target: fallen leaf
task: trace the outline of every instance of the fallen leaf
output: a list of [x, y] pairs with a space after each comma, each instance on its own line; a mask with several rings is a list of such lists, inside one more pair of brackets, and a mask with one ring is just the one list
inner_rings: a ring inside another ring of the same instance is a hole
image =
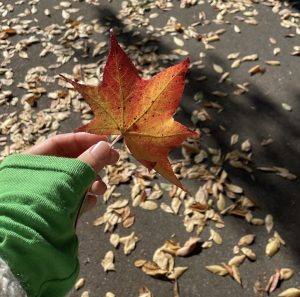
[[296, 288], [290, 288], [277, 295], [280, 297], [300, 297], [300, 289]]
[[75, 284], [74, 286], [75, 290], [78, 290], [82, 288], [85, 284], [85, 279], [83, 278], [82, 278], [78, 279], [78, 280]]
[[246, 255], [237, 255], [239, 256], [234, 256], [233, 258], [229, 260], [228, 265], [234, 265], [238, 267], [239, 266], [243, 263], [246, 258]]
[[204, 267], [209, 271], [215, 274], [220, 276], [224, 276], [228, 274], [228, 273], [227, 269], [220, 265], [212, 265]]
[[188, 137], [199, 137], [199, 134], [176, 122], [172, 117], [180, 101], [184, 86], [184, 79], [189, 63], [188, 59], [159, 73], [150, 80], [144, 80], [139, 77], [137, 70], [117, 42], [115, 35], [111, 31], [111, 48], [104, 71], [102, 85], [94, 86], [78, 83], [63, 76], [62, 77], [74, 87], [83, 97], [90, 106], [94, 113], [94, 119], [88, 124], [77, 129], [77, 131], [84, 131], [102, 135], [104, 134], [123, 135], [126, 143], [133, 156], [150, 170], [154, 169], [171, 182], [179, 187], [184, 188], [173, 172], [168, 156], [170, 150], [179, 145]]
[[188, 268], [189, 267], [175, 267], [173, 271], [169, 274], [167, 276], [168, 279], [174, 280], [179, 278]]
[[271, 257], [273, 256], [279, 251], [280, 247], [280, 240], [278, 238], [272, 237], [267, 244], [266, 247], [265, 251], [268, 256]]
[[110, 239], [110, 243], [116, 248], [119, 244], [120, 240], [120, 236], [117, 234], [111, 234]]
[[222, 238], [219, 233], [212, 229], [210, 229], [210, 240], [212, 240], [217, 244], [222, 244], [223, 241]]
[[283, 280], [287, 280], [291, 278], [294, 274], [294, 271], [292, 269], [288, 268], [281, 268], [280, 271], [280, 279]]
[[270, 233], [274, 226], [273, 218], [272, 215], [268, 214], [265, 218], [265, 225], [268, 233]]
[[112, 251], [108, 251], [105, 255], [104, 259], [101, 262], [101, 264], [105, 272], [110, 271], [115, 271], [115, 267], [113, 261], [114, 263], [114, 255]]
[[213, 64], [213, 67], [214, 71], [220, 74], [222, 74], [224, 72], [223, 68], [219, 65], [217, 64]]
[[237, 266], [233, 265], [231, 266], [232, 270], [232, 275], [233, 279], [241, 285], [242, 285], [241, 279], [240, 272]]
[[240, 54], [240, 52], [236, 52], [234, 53], [230, 53], [227, 57], [227, 59], [232, 60], [236, 59], [236, 57], [237, 59]]
[[288, 111], [292, 111], [292, 107], [290, 105], [286, 103], [283, 103], [281, 104], [283, 108], [284, 109]]
[[265, 71], [265, 68], [261, 67], [260, 65], [257, 65], [249, 69], [248, 73], [252, 76], [253, 75], [260, 73], [262, 74], [265, 73], [266, 69]]
[[179, 291], [179, 287], [177, 279], [176, 278], [174, 283], [173, 290], [173, 297], [180, 297]]
[[280, 280], [280, 274], [278, 269], [276, 269], [275, 274], [273, 274], [270, 278], [266, 287], [265, 290], [268, 294], [270, 294], [278, 287]]
[[184, 47], [184, 41], [181, 39], [175, 36], [173, 38], [174, 43], [177, 45], [182, 47], [183, 45]]
[[178, 256], [187, 256], [194, 251], [196, 247], [199, 242], [200, 238], [198, 237], [192, 237], [184, 244], [185, 245], [177, 250], [175, 255]]
[[278, 66], [281, 65], [280, 61], [274, 60], [269, 60], [264, 62], [268, 65], [274, 66]]
[[239, 246], [245, 246], [250, 245], [254, 242], [256, 235], [254, 234], [248, 234], [240, 238], [240, 239], [238, 243]]
[[124, 245], [124, 254], [127, 255], [131, 253], [135, 248], [136, 244], [138, 241], [139, 240], [137, 236], [136, 237], [134, 232], [132, 232], [129, 236], [121, 237], [119, 241]]
[[249, 258], [250, 260], [255, 261], [256, 259], [256, 255], [250, 248], [244, 247], [242, 249], [241, 247], [241, 252]]
[[139, 296], [137, 297], [154, 297], [154, 296], [151, 292], [147, 287], [143, 287], [139, 289]]

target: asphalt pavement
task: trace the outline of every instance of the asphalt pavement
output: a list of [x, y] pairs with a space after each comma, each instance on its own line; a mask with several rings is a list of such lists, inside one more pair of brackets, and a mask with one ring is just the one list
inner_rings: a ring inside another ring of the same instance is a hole
[[[159, 58], [156, 63], [138, 62], [139, 70], [144, 66], [147, 70], [146, 75], [157, 72], [156, 66], [162, 69], [189, 57], [193, 66], [189, 71], [180, 110], [175, 118], [189, 126], [199, 128], [201, 132], [200, 146], [202, 150], [220, 149], [223, 157], [249, 138], [251, 145], [251, 159], [248, 172], [231, 166], [228, 162], [224, 162], [224, 167], [233, 183], [242, 187], [245, 196], [250, 197], [258, 206], [255, 215], [261, 219], [270, 213], [274, 220], [274, 229], [269, 235], [264, 226], [255, 226], [236, 216], [224, 216], [225, 227], [219, 230], [224, 242], [220, 245], [214, 245], [209, 249], [203, 249], [188, 257], [176, 258], [176, 266], [188, 266], [188, 270], [179, 278], [180, 297], [208, 296], [213, 297], [246, 296], [256, 296], [253, 289], [255, 282], [259, 280], [264, 288], [275, 270], [287, 267], [293, 269], [295, 275], [289, 280], [283, 281], [270, 296], [276, 296], [285, 289], [292, 287], [300, 288], [300, 244], [299, 237], [300, 216], [299, 185], [300, 167], [300, 80], [299, 54], [292, 55], [300, 45], [299, 12], [296, 5], [290, 11], [296, 15], [285, 18], [298, 24], [298, 32], [294, 26], [282, 27], [282, 9], [289, 9], [288, 2], [277, 10], [270, 5], [278, 1], [244, 1], [247, 13], [224, 13], [225, 23], [213, 21], [220, 11], [219, 5], [224, 1], [202, 1], [189, 7], [182, 8], [179, 1], [169, 1], [175, 5], [167, 9], [152, 8], [153, 1], [114, 1], [70, 1], [71, 7], [81, 9], [70, 14], [83, 17], [82, 22], [89, 23], [94, 19], [101, 25], [100, 33], [94, 32], [92, 37], [81, 37], [85, 42], [89, 38], [87, 51], [75, 49], [72, 58], [60, 67], [49, 69], [49, 65], [57, 64], [57, 57], [53, 53], [44, 58], [38, 56], [42, 48], [40, 42], [28, 48], [29, 59], [13, 58], [10, 66], [14, 73], [14, 85], [2, 86], [2, 90], [12, 89], [15, 96], [21, 98], [25, 91], [17, 87], [18, 82], [22, 82], [29, 68], [42, 64], [53, 77], [63, 72], [71, 74], [75, 63], [83, 65], [105, 60], [107, 47], [100, 56], [93, 57], [91, 46], [103, 41], [108, 42], [108, 28], [114, 28], [123, 47], [127, 49], [132, 58], [145, 59], [145, 53], [159, 55], [169, 55], [179, 48], [188, 53], [176, 52], [174, 60]], [[134, 261], [141, 258], [151, 260], [154, 252], [169, 238], [183, 243], [192, 235], [185, 230], [182, 213], [178, 215], [169, 214], [160, 209], [149, 211], [139, 208], [132, 208], [135, 218], [135, 224], [127, 230], [119, 226], [115, 231], [124, 237], [134, 231], [139, 240], [134, 251], [129, 255], [124, 255], [122, 248], [114, 249], [109, 240], [110, 234], [104, 232], [103, 226], [93, 226], [94, 220], [103, 214], [107, 206], [103, 201], [99, 201], [95, 209], [83, 215], [77, 227], [79, 240], [80, 276], [85, 279], [84, 288], [70, 292], [71, 297], [81, 296], [87, 290], [90, 297], [103, 296], [109, 291], [118, 296], [138, 296], [140, 287], [148, 287], [155, 297], [173, 297], [174, 282], [152, 278], [133, 265]], [[251, 247], [256, 254], [256, 261], [248, 261], [240, 266], [242, 286], [228, 276], [221, 277], [208, 272], [205, 266], [226, 262], [233, 257], [233, 248], [242, 236], [251, 233], [256, 234], [255, 244]], [[3, 18], [12, 19], [27, 7], [31, 9], [35, 5], [38, 9], [34, 16], [29, 15], [37, 26], [44, 29], [47, 25], [56, 24], [63, 25], [62, 9], [54, 9], [61, 1], [52, 0], [50, 5], [43, 1], [21, 4]], [[278, 231], [286, 243], [275, 256], [270, 258], [265, 253], [265, 247], [274, 230]], [[58, 133], [73, 131], [80, 123], [80, 115], [72, 111], [70, 115], [59, 127]], [[197, 31], [197, 38], [190, 36], [186, 40], [183, 32], [168, 32], [165, 26], [170, 17], [175, 17], [188, 34]], [[104, 272], [101, 262], [108, 250], [114, 250], [116, 271]], [[287, 168], [296, 178], [291, 181], [272, 172], [264, 172], [257, 167], [274, 167]], [[238, 68], [232, 68], [232, 61], [227, 55], [238, 52], [240, 57], [257, 54], [259, 58], [254, 61], [243, 61]], [[50, 100], [45, 93], [32, 108], [32, 113], [48, 108]], [[191, 121], [192, 112], [206, 109], [209, 116], [204, 122], [200, 120], [194, 125]], [[182, 180], [194, 195], [204, 182], [200, 179]], [[21, 112], [23, 108], [20, 102], [15, 106], [8, 104], [0, 106], [0, 114], [7, 115], [13, 111]], [[116, 187], [122, 197], [130, 200], [132, 181]], [[206, 33], [226, 29], [219, 36], [219, 40], [205, 44]], [[144, 24], [140, 19], [131, 18], [141, 7], [145, 9], [143, 13], [150, 23]], [[258, 64], [264, 70], [251, 76], [248, 70]], [[209, 225], [200, 236], [203, 241], [209, 239]], [[47, 92], [58, 89], [54, 82], [47, 85]], [[235, 146], [231, 144], [233, 134], [239, 135], [239, 141]], [[126, 3], [130, 8], [127, 16], [120, 15]], [[257, 21], [256, 25], [245, 23], [245, 19], [253, 17]], [[180, 149], [171, 154], [172, 159], [182, 157]], [[220, 84], [221, 75], [228, 71], [231, 75]], [[280, 61], [280, 65], [269, 65], [265, 61]], [[182, 46], [174, 41], [174, 36], [185, 42]], [[161, 202], [170, 203], [170, 198], [164, 195]], [[232, 92], [245, 88], [244, 93], [236, 95]], [[274, 48], [280, 48], [280, 52], [274, 55]], [[23, 37], [14, 36], [15, 43]], [[46, 15], [45, 9], [49, 9], [52, 15]], [[142, 45], [150, 34], [151, 40]], [[168, 1], [157, 1], [161, 6]], [[218, 108], [211, 108], [212, 101]], [[11, 1], [2, 1], [6, 6]], [[298, 4], [291, 1], [289, 5]]]

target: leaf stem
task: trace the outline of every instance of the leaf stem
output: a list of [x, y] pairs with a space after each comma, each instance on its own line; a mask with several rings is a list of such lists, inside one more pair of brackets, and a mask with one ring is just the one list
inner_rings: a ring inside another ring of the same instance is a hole
[[118, 134], [118, 138], [117, 136], [110, 145], [111, 149], [114, 145], [115, 144], [121, 139], [123, 139], [121, 138], [123, 137], [121, 133], [119, 136]]

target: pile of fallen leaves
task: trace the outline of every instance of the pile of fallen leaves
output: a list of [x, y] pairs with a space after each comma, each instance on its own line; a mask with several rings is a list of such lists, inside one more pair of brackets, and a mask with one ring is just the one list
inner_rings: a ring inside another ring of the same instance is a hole
[[[120, 149], [121, 157], [117, 164], [106, 168], [104, 180], [109, 185], [103, 199], [107, 205], [105, 212], [94, 222], [94, 226], [103, 226], [104, 231], [110, 233], [111, 250], [107, 251], [99, 266], [106, 272], [116, 271], [114, 249], [122, 247], [125, 255], [133, 253], [140, 236], [131, 230], [126, 236], [120, 236], [118, 232], [121, 226], [126, 230], [134, 227], [136, 219], [132, 208], [138, 207], [146, 211], [154, 211], [159, 208], [167, 214], [176, 215], [191, 236], [185, 243], [170, 238], [158, 243], [151, 259], [144, 259], [137, 255], [133, 265], [149, 276], [167, 280], [174, 283], [173, 297], [179, 297], [179, 279], [190, 267], [176, 265], [177, 257], [197, 257], [197, 253], [223, 244], [222, 230], [225, 226], [224, 217], [229, 216], [241, 218], [251, 226], [252, 233], [246, 234], [233, 244], [232, 257], [220, 263], [211, 262], [205, 269], [216, 276], [231, 278], [242, 286], [244, 277], [239, 268], [259, 260], [252, 247], [255, 243], [255, 228], [265, 227], [268, 235], [265, 241], [264, 252], [270, 259], [285, 246], [285, 241], [275, 229], [272, 214], [262, 217], [257, 215], [255, 202], [247, 196], [243, 188], [233, 183], [225, 167], [230, 166], [252, 174], [253, 153], [250, 139], [241, 140], [238, 134], [232, 135], [230, 141], [231, 151], [223, 153], [222, 148], [202, 148], [200, 139], [190, 139], [182, 144], [182, 159], [175, 160], [168, 164], [173, 172], [171, 181], [189, 180], [197, 185], [197, 191], [189, 193], [180, 188], [159, 180], [157, 174], [132, 161], [131, 152], [149, 168], [161, 160], [145, 159], [142, 151], [134, 152], [134, 145], [130, 145], [130, 135], [126, 135], [126, 129], [121, 129], [130, 151], [122, 145]], [[110, 24], [96, 19], [89, 20], [82, 16], [78, 1], [58, 1], [52, 8], [43, 6], [39, 0], [20, 0], [7, 3], [0, 2], [0, 46], [2, 53], [0, 72], [0, 137], [1, 159], [11, 153], [20, 152], [29, 146], [40, 142], [62, 130], [75, 113], [79, 114], [83, 124], [89, 124], [94, 117], [89, 106], [72, 86], [58, 75], [62, 74], [72, 80], [75, 87], [78, 82], [96, 86], [102, 79], [109, 43], [105, 41], [99, 42], [99, 36], [109, 34]], [[201, 45], [198, 60], [193, 58], [189, 68], [203, 70], [208, 52], [214, 50], [222, 38], [226, 38], [226, 30], [233, 30], [237, 34], [243, 34], [241, 24], [256, 28], [260, 5], [268, 7], [277, 15], [281, 26], [286, 29], [285, 38], [296, 40], [300, 33], [299, 14], [286, 3], [278, 0], [252, 1], [228, 1], [214, 0], [210, 1], [180, 0], [180, 9], [187, 14], [190, 7], [199, 6], [198, 17], [185, 26], [171, 15], [164, 26], [153, 25], [163, 12], [171, 12], [179, 3], [170, 0], [146, 1], [127, 0], [121, 2], [117, 18], [123, 22], [117, 33], [143, 36], [141, 30], [147, 32], [140, 41], [125, 48], [144, 79], [149, 79], [164, 68], [162, 64], [174, 64], [189, 55], [185, 45], [191, 41]], [[274, 36], [270, 38], [272, 59], [262, 61], [257, 53], [245, 54], [238, 51], [229, 53], [227, 58], [232, 63], [229, 70], [217, 64], [209, 65], [218, 77], [216, 89], [210, 93], [216, 98], [242, 95], [251, 89], [251, 77], [258, 75], [266, 76], [271, 67], [280, 69], [281, 48]], [[258, 280], [252, 283], [255, 296], [260, 297], [273, 293], [282, 283], [293, 277], [295, 271], [288, 267], [278, 267], [265, 283]], [[205, 101], [200, 89], [193, 98], [197, 105], [191, 116], [191, 122], [196, 125], [214, 121], [209, 110], [213, 109], [222, 114], [223, 108], [221, 101]], [[286, 168], [270, 165], [256, 168], [264, 172], [270, 172], [292, 181], [298, 178]], [[231, 74], [242, 66], [246, 64], [250, 82], [236, 83], [231, 80]], [[158, 45], [153, 41], [170, 36], [176, 48], [169, 53], [160, 53]], [[300, 289], [291, 287], [280, 293], [281, 297], [300, 297]], [[130, 184], [131, 197], [123, 197], [118, 186]], [[289, 53], [295, 61], [300, 55], [300, 45], [293, 45]], [[142, 287], [138, 297], [149, 297], [154, 296], [148, 288]], [[220, 86], [229, 81], [233, 87], [232, 93], [224, 92]], [[99, 7], [101, 1], [85, 0], [84, 5]], [[205, 11], [207, 5], [214, 9], [214, 18], [209, 18]], [[85, 280], [81, 278], [74, 287], [78, 290], [84, 288]], [[292, 112], [292, 105], [282, 101], [282, 109]], [[261, 146], [272, 145], [273, 139], [269, 138], [262, 141]], [[200, 82], [209, 78], [204, 74], [196, 78]], [[86, 57], [92, 57], [94, 62], [84, 63]], [[160, 173], [171, 179], [163, 167]], [[83, 291], [82, 297], [89, 297], [88, 291]], [[203, 128], [201, 132], [208, 135], [208, 128]], [[114, 297], [114, 293], [108, 292], [105, 297]], [[217, 25], [217, 29], [211, 30], [210, 24]], [[38, 22], [39, 18], [46, 18], [46, 22]], [[164, 162], [169, 151], [164, 154]]]

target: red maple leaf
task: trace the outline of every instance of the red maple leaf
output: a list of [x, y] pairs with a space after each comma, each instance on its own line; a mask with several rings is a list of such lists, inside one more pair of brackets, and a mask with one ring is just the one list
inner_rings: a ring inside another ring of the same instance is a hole
[[113, 32], [111, 32], [111, 48], [104, 71], [102, 83], [97, 86], [81, 84], [64, 77], [83, 97], [94, 113], [94, 117], [91, 122], [77, 129], [77, 131], [84, 131], [96, 134], [104, 135], [123, 135], [125, 142], [133, 156], [150, 170], [154, 169], [172, 183], [184, 189], [182, 185], [175, 175], [168, 158], [168, 153], [189, 137], [199, 137], [199, 134], [191, 130], [173, 119], [174, 114], [180, 102], [184, 87], [186, 74], [189, 63], [188, 59], [181, 63], [163, 70], [148, 80], [141, 79], [137, 70], [129, 58], [119, 45]]

